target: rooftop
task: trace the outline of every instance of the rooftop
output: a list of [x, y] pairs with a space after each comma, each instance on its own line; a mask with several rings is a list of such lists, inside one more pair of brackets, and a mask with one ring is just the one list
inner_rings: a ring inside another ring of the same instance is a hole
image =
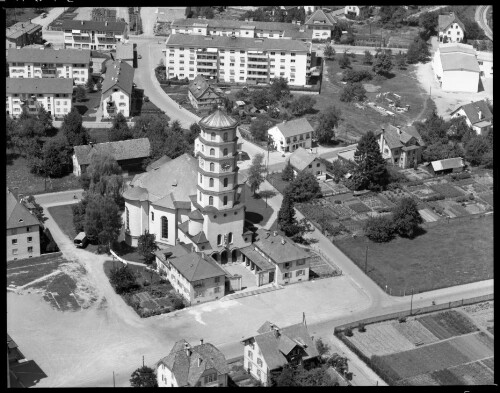
[[108, 64], [107, 65], [106, 72], [104, 78], [102, 86], [102, 92], [103, 94], [113, 87], [116, 86], [120, 88], [123, 92], [127, 93], [130, 97], [132, 93], [134, 74], [134, 70], [132, 66], [125, 62], [121, 60], [117, 60]]
[[[458, 111], [458, 110], [463, 109], [467, 117], [472, 124], [475, 124], [481, 121], [486, 121], [492, 119], [493, 115], [488, 107], [487, 103], [483, 100], [479, 100], [481, 101], [472, 102], [468, 104], [463, 105], [459, 107], [454, 111], [450, 114], [452, 115]], [[478, 116], [481, 111], [481, 118]]]
[[438, 171], [442, 170], [458, 168], [464, 167], [463, 159], [459, 157], [455, 157], [457, 158], [450, 158], [431, 162], [432, 167], [434, 171]]
[[119, 35], [124, 33], [126, 29], [127, 24], [124, 22], [108, 22], [102, 21], [80, 20], [75, 20], [63, 19], [60, 27], [64, 30], [89, 30], [94, 31], [113, 32]]
[[146, 171], [148, 171], [159, 168], [160, 167], [165, 163], [171, 161], [171, 158], [166, 155], [163, 155], [163, 156], [149, 164], [146, 168]]
[[18, 22], [11, 26], [7, 28], [6, 29], [6, 38], [9, 39], [16, 39], [26, 33], [31, 33], [36, 30], [41, 30], [42, 26], [37, 24], [31, 23], [31, 21], [27, 22]]
[[292, 154], [288, 159], [293, 168], [299, 171], [301, 171], [308, 167], [315, 159], [319, 158], [321, 157], [317, 154], [310, 152], [310, 150], [299, 147]]
[[293, 241], [285, 236], [279, 235], [274, 236], [274, 233], [259, 228], [257, 231], [258, 240], [253, 244], [261, 250], [266, 255], [271, 258], [274, 263], [283, 263], [297, 260], [309, 257], [308, 253], [294, 244]]
[[74, 151], [79, 165], [87, 165], [91, 163], [91, 159], [94, 154], [101, 153], [109, 154], [118, 161], [145, 157], [149, 157], [151, 150], [150, 143], [148, 138], [138, 138], [140, 139], [135, 139], [111, 142], [75, 146]]
[[453, 12], [445, 15], [439, 15], [438, 18], [438, 27], [439, 31], [441, 31], [445, 30], [454, 22], [456, 22], [462, 29], [465, 33], [465, 28], [463, 24], [456, 15]]
[[479, 65], [475, 56], [470, 54], [457, 52], [451, 53], [441, 53], [440, 55], [443, 71], [451, 71], [455, 70], [476, 72], [478, 73], [480, 72]]
[[337, 22], [334, 17], [330, 14], [325, 13], [322, 9], [318, 9], [306, 20], [305, 24], [307, 25], [311, 25], [313, 26], [318, 24], [332, 26], [336, 25]]
[[262, 270], [265, 271], [269, 270], [273, 270], [275, 269], [275, 265], [262, 256], [255, 248], [252, 244], [248, 246], [240, 249], [240, 252], [244, 254], [247, 257], [256, 265]]
[[206, 25], [210, 28], [219, 28], [236, 29], [245, 28], [251, 26], [257, 30], [267, 30], [279, 32], [286, 31], [299, 30], [301, 26], [290, 23], [271, 22], [251, 21], [243, 21], [224, 19], [201, 19], [189, 18], [187, 19], [177, 19], [172, 22], [172, 28], [177, 27], [187, 27], [202, 24]]
[[89, 64], [91, 51], [90, 50], [76, 49], [37, 49], [25, 47], [21, 49], [16, 49], [12, 48], [7, 50], [7, 63], [16, 62], [25, 62], [54, 63], [58, 64], [63, 63], [78, 63]]
[[120, 42], [116, 44], [116, 54], [115, 58], [118, 60], [133, 60], [134, 56], [133, 44], [131, 43], [122, 43]]
[[57, 78], [6, 78], [6, 93], [11, 94], [73, 94], [73, 79]]
[[275, 125], [280, 131], [284, 137], [291, 137], [305, 133], [309, 132], [313, 132], [314, 130], [311, 125], [306, 118], [299, 118], [294, 120], [288, 121], [284, 121]]
[[206, 255], [200, 252], [193, 252], [177, 257], [169, 257], [168, 262], [172, 264], [180, 274], [186, 278], [190, 282], [202, 280], [219, 276], [225, 276], [226, 272], [222, 269], [210, 255]]
[[198, 74], [195, 78], [189, 85], [188, 89], [195, 98], [198, 99], [205, 95], [206, 92], [210, 94], [203, 98], [215, 98], [219, 97], [215, 90], [206, 80], [202, 74]]
[[7, 220], [7, 229], [11, 229], [29, 226], [34, 225], [40, 225], [40, 223], [36, 217], [20, 202], [18, 202], [15, 195], [7, 188], [7, 208], [6, 212]]
[[201, 119], [199, 122], [199, 125], [204, 128], [204, 127], [220, 129], [235, 127], [238, 125], [238, 121], [221, 110], [217, 108], [217, 110]]
[[376, 130], [375, 135], [379, 136], [383, 131], [385, 140], [390, 149], [398, 148], [404, 146], [414, 137], [420, 146], [424, 146], [425, 144], [419, 133], [414, 126], [404, 126], [400, 127], [398, 132], [398, 127], [388, 123], [382, 125], [380, 129]]

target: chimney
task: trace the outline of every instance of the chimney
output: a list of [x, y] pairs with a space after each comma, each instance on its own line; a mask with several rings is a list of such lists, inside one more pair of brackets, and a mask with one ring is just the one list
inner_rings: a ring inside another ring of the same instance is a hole
[[188, 343], [185, 343], [184, 346], [185, 352], [186, 350], [186, 354], [189, 358], [191, 354], [191, 350], [190, 347]]
[[479, 109], [478, 114], [479, 119], [482, 119], [483, 117], [482, 111], [480, 110]]
[[89, 144], [92, 148], [93, 146], [93, 142], [91, 141], [89, 141]]
[[283, 246], [286, 242], [284, 238], [285, 237], [282, 237], [281, 242], [281, 243]]
[[402, 126], [398, 125], [396, 126], [398, 135], [401, 135], [401, 127]]
[[105, 26], [108, 26], [108, 21], [105, 21]]
[[274, 231], [273, 234], [273, 236], [277, 236], [277, 231]]
[[200, 345], [203, 345], [204, 341], [203, 339], [204, 338], [200, 339]]

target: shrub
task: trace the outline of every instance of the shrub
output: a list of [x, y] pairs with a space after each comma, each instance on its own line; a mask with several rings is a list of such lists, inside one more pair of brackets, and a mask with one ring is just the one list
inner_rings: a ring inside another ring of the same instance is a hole
[[349, 328], [346, 328], [344, 332], [345, 336], [350, 337], [354, 336], [353, 335], [352, 328], [348, 327]]
[[364, 228], [364, 232], [367, 237], [372, 241], [380, 243], [387, 242], [393, 239], [395, 231], [394, 225], [391, 218], [385, 217], [377, 217], [373, 218], [369, 218], [366, 223]]
[[172, 304], [175, 310], [177, 310], [185, 308], [184, 302], [183, 301], [180, 297], [177, 296], [172, 300]]
[[424, 201], [429, 202], [441, 200], [443, 200], [446, 198], [443, 195], [439, 194], [437, 195], [433, 195], [429, 197], [423, 199]]
[[470, 193], [468, 197], [470, 201], [471, 200], [472, 200], [476, 199], [474, 198], [474, 194], [472, 193]]
[[361, 332], [366, 332], [365, 324], [361, 323], [358, 326], [358, 331]]
[[334, 203], [336, 204], [340, 204], [343, 203], [339, 200], [335, 200]]
[[458, 197], [454, 200], [458, 203], [461, 203], [467, 201], [468, 199], [468, 197], [466, 196], [460, 196], [461, 197]]
[[148, 280], [144, 280], [143, 285], [145, 287], [149, 286], [150, 285], [151, 285], [149, 281]]
[[406, 321], [406, 317], [400, 317], [398, 320], [399, 323], [405, 323]]

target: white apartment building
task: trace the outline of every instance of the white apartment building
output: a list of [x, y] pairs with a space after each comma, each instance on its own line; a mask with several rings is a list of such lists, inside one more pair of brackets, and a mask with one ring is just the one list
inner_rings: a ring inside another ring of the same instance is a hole
[[218, 36], [210, 36], [173, 34], [167, 39], [165, 54], [166, 58], [165, 63], [168, 78], [178, 77], [193, 80], [199, 73], [207, 78], [216, 79], [222, 82], [253, 83], [269, 83], [274, 77], [283, 77], [287, 79], [289, 84], [295, 86], [303, 86], [307, 84], [307, 78], [310, 72], [311, 56], [310, 44], [295, 40], [283, 40]]
[[7, 51], [7, 61], [10, 78], [61, 78], [74, 79], [74, 84], [81, 85], [87, 83], [89, 75], [89, 71], [91, 63], [90, 56], [90, 50], [74, 49], [62, 49], [58, 50], [50, 49], [40, 49], [28, 48], [16, 49], [12, 48]]
[[63, 20], [61, 26], [64, 36], [64, 42], [65, 48], [77, 48], [97, 50], [111, 50], [116, 49], [116, 42], [122, 42], [127, 36], [127, 24], [124, 22], [112, 22], [80, 20]]
[[6, 78], [6, 114], [17, 118], [22, 112], [22, 106], [26, 105], [29, 113], [36, 113], [42, 105], [52, 116], [57, 118], [62, 117], [71, 111], [72, 105], [73, 81], [69, 79], [27, 78]]

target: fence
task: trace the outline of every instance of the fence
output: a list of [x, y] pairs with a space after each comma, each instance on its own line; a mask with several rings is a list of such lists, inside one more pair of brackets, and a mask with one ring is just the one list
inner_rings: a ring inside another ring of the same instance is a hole
[[46, 260], [50, 260], [55, 257], [59, 257], [62, 256], [62, 252], [58, 250], [58, 252], [43, 254], [37, 257], [27, 258], [12, 260], [7, 261], [7, 265], [13, 265], [18, 262], [25, 262], [29, 258], [30, 262], [36, 263], [40, 263], [46, 261]]

